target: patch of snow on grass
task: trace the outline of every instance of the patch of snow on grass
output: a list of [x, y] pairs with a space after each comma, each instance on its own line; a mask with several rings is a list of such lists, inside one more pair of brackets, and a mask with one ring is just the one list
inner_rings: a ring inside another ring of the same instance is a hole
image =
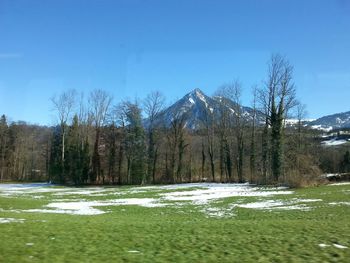
[[293, 201], [295, 201], [299, 203], [303, 203], [316, 202], [321, 202], [324, 200], [320, 199], [300, 199], [294, 198]]
[[76, 210], [78, 211], [72, 210], [68, 210], [50, 209], [29, 209], [27, 210], [22, 210], [22, 212], [37, 213], [46, 213], [61, 214], [80, 215], [93, 215], [104, 214], [105, 212], [100, 210], [92, 211], [91, 210], [87, 211], [82, 209], [83, 210]]
[[248, 184], [228, 184], [224, 186], [219, 184], [207, 184], [208, 189], [199, 189], [191, 191], [172, 192], [168, 193], [161, 194], [164, 200], [171, 201], [191, 201], [195, 204], [205, 204], [212, 200], [221, 199], [231, 197], [255, 197], [259, 196], [263, 197], [277, 195], [285, 195], [292, 194], [294, 191], [264, 191], [259, 188], [249, 186]]
[[300, 204], [303, 203], [316, 202], [323, 201], [320, 199], [299, 199], [295, 198], [291, 200], [267, 200], [263, 201], [244, 204], [233, 204], [233, 206], [244, 208], [253, 209], [259, 209], [274, 210], [272, 209], [281, 210], [300, 210], [307, 211], [311, 209], [304, 204]]
[[328, 186], [333, 186], [346, 185], [350, 185], [350, 182], [339, 182], [341, 183], [336, 183], [328, 184]]
[[24, 219], [8, 218], [7, 218], [0, 218], [0, 224], [5, 223], [22, 223], [26, 220]]
[[333, 246], [337, 248], [343, 249], [347, 249], [349, 247], [341, 245], [334, 243]]
[[22, 210], [28, 212], [55, 213], [63, 214], [82, 215], [97, 215], [107, 213], [94, 207], [118, 206], [119, 205], [137, 205], [145, 207], [161, 207], [167, 205], [165, 204], [157, 203], [156, 199], [150, 198], [130, 198], [128, 199], [120, 199], [105, 201], [89, 201], [67, 202], [53, 202], [45, 206], [51, 209], [36, 209]]
[[207, 215], [207, 217], [221, 218], [224, 217], [230, 217], [234, 216], [233, 209], [233, 207], [225, 209], [226, 208], [211, 207], [207, 207], [201, 210], [201, 211]]
[[[126, 199], [118, 199], [107, 202], [107, 204], [111, 206], [116, 205], [137, 205], [145, 207], [161, 207], [166, 206], [166, 204], [158, 203], [158, 201], [156, 199], [152, 198], [128, 198]], [[105, 206], [104, 204], [103, 206]]]
[[32, 188], [28, 187], [30, 188], [18, 188], [0, 189], [2, 195], [16, 195], [20, 194], [21, 195], [26, 194], [30, 194], [47, 193], [54, 192], [67, 191], [67, 189], [65, 188], [56, 188], [52, 187], [44, 188], [46, 187], [40, 188]]
[[280, 206], [271, 208], [269, 209], [284, 210], [298, 210], [307, 211], [311, 210], [311, 208], [306, 206], [307, 205], [301, 204], [299, 205], [292, 205]]
[[[97, 215], [109, 212], [108, 210], [102, 210], [98, 207], [129, 205], [136, 205], [146, 207], [159, 207], [170, 206], [176, 208], [180, 208], [189, 202], [193, 205], [204, 205], [200, 210], [210, 216], [220, 217], [233, 215], [232, 210], [236, 207], [240, 207], [262, 209], [278, 208], [279, 209], [309, 209], [304, 205], [300, 203], [323, 201], [319, 199], [293, 199], [289, 201], [279, 201], [269, 200], [255, 203], [245, 204], [239, 203], [227, 208], [216, 208], [205, 206], [217, 200], [232, 197], [269, 197], [277, 195], [287, 195], [295, 193], [283, 187], [268, 188], [266, 187], [257, 187], [248, 183], [242, 184], [199, 183], [192, 183], [190, 184], [180, 184], [157, 186], [134, 187], [127, 189], [108, 188], [102, 187], [80, 188], [64, 187], [66, 188], [52, 188], [47, 186], [27, 190], [34, 193], [46, 192], [47, 190], [58, 191], [52, 195], [57, 196], [61, 195], [67, 197], [67, 195], [94, 196], [113, 194], [128, 194], [148, 192], [149, 191], [159, 195], [155, 198], [125, 198], [106, 200], [92, 200], [90, 201], [74, 197], [66, 198], [58, 198], [40, 209], [19, 210], [23, 212], [56, 213], [61, 214], [84, 215]], [[158, 193], [163, 190], [168, 190], [173, 192], [163, 193]], [[18, 187], [13, 187], [17, 191]]]
[[[349, 247], [345, 246], [339, 244], [333, 243], [333, 246], [340, 249], [346, 249]], [[332, 245], [324, 244], [319, 244], [319, 246], [322, 248], [329, 247]]]
[[330, 202], [332, 203], [328, 203], [331, 205], [350, 205], [350, 202]]
[[324, 244], [322, 243], [318, 245], [322, 248], [329, 247], [331, 245]]
[[213, 207], [205, 208], [201, 211], [205, 213], [210, 217], [225, 217], [234, 215], [232, 210], [237, 207], [244, 208], [252, 209], [271, 210], [300, 210], [307, 211], [311, 209], [304, 204], [301, 203], [318, 202], [323, 200], [319, 199], [299, 199], [295, 198], [290, 200], [267, 200], [258, 202], [246, 203], [240, 203], [240, 202], [232, 204], [229, 208], [219, 208]]
[[47, 205], [47, 207], [55, 209], [57, 211], [65, 211], [65, 212], [74, 214], [79, 215], [96, 215], [105, 213], [104, 211], [97, 209], [93, 208], [93, 206], [96, 206], [100, 203], [95, 201], [89, 202], [79, 201], [81, 202], [63, 202], [51, 203]]
[[109, 194], [111, 190], [115, 192], [115, 188], [94, 187], [81, 188], [69, 187], [58, 187], [54, 185], [45, 183], [38, 184], [0, 184], [0, 196], [9, 197], [19, 195], [28, 195], [32, 198], [39, 199], [45, 197], [39, 195], [33, 196], [33, 194], [38, 194], [51, 193], [55, 196], [77, 195], [100, 196], [104, 196]]
[[107, 195], [102, 193], [102, 192], [106, 192], [106, 189], [94, 190], [79, 190], [81, 189], [74, 191], [69, 191], [61, 192], [53, 194], [53, 195], [57, 196], [72, 195], [81, 195], [98, 196], [103, 196]]
[[278, 207], [286, 205], [286, 203], [279, 201], [271, 200], [267, 200], [265, 201], [258, 202], [243, 204], [239, 204], [235, 205], [235, 206], [243, 208], [258, 209], [270, 209], [268, 208]]
[[53, 184], [45, 183], [30, 183], [26, 184], [0, 184], [0, 190], [4, 189], [8, 190], [15, 189], [29, 189], [36, 188], [47, 187], [54, 186]]

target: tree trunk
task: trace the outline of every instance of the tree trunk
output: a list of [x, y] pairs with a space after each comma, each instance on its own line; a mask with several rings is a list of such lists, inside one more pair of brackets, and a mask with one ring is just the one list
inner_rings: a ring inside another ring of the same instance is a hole
[[243, 183], [244, 182], [243, 177], [243, 156], [244, 148], [243, 135], [241, 135], [239, 136], [238, 145], [238, 152], [237, 169], [238, 181], [239, 183]]
[[156, 146], [155, 151], [155, 152], [153, 160], [152, 174], [152, 178], [153, 184], [155, 184], [155, 180], [156, 166], [158, 158], [158, 149]]
[[99, 178], [100, 174], [100, 163], [99, 148], [99, 144], [100, 130], [98, 127], [96, 130], [96, 135], [95, 139], [93, 155], [92, 160], [92, 167], [91, 180], [92, 182], [96, 182]]
[[214, 159], [212, 151], [209, 151], [210, 162], [211, 172], [213, 182], [215, 182], [215, 172]]
[[61, 162], [61, 173], [60, 177], [61, 183], [64, 183], [65, 173], [65, 129], [64, 124], [61, 125], [62, 135], [62, 145]]
[[268, 129], [268, 124], [266, 123], [263, 131], [262, 138], [262, 175], [264, 184], [267, 184], [268, 178], [268, 163], [269, 151], [268, 134], [269, 136]]
[[201, 176], [200, 174], [201, 182], [204, 175], [205, 165], [206, 155], [205, 157], [204, 146], [202, 142], [202, 147], [201, 151], [202, 155], [201, 170]]

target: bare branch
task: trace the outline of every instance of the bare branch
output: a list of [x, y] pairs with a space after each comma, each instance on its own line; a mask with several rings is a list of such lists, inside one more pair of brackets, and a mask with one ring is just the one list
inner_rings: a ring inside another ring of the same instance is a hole
[[105, 122], [107, 113], [109, 109], [110, 105], [112, 101], [112, 96], [110, 95], [105, 91], [98, 89], [97, 90], [93, 90], [90, 94], [89, 100], [90, 110], [92, 114], [94, 123], [97, 128], [101, 127]]

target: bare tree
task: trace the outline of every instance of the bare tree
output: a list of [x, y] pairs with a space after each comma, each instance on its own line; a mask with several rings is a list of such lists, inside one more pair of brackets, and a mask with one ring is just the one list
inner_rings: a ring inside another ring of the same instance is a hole
[[243, 166], [244, 144], [243, 135], [245, 123], [243, 116], [243, 110], [241, 102], [241, 98], [242, 88], [241, 84], [237, 79], [235, 81], [229, 84], [223, 85], [220, 90], [221, 95], [225, 98], [228, 99], [226, 107], [228, 107], [229, 111], [229, 125], [234, 135], [236, 147], [235, 153], [237, 162], [236, 166], [237, 170], [238, 182], [242, 183], [244, 181], [243, 176]]
[[232, 126], [231, 117], [231, 113], [230, 107], [232, 106], [232, 102], [226, 97], [230, 96], [228, 90], [227, 85], [223, 85], [215, 92], [215, 96], [219, 102], [219, 119], [217, 123], [217, 128], [219, 140], [220, 168], [220, 182], [232, 181], [233, 168], [231, 152], [231, 147], [229, 141], [229, 136]]
[[101, 163], [99, 151], [100, 138], [101, 134], [101, 127], [105, 124], [106, 118], [110, 105], [112, 101], [112, 96], [103, 90], [98, 89], [94, 90], [90, 93], [89, 102], [90, 110], [92, 115], [94, 127], [95, 127], [95, 138], [93, 154], [92, 159], [92, 168], [90, 180], [93, 182], [102, 178], [99, 177], [103, 176], [101, 173]]
[[253, 99], [252, 104], [253, 114], [251, 124], [251, 135], [250, 154], [250, 183], [252, 183], [255, 178], [256, 168], [256, 143], [255, 145], [256, 137], [256, 121], [257, 111], [256, 107], [257, 101], [257, 86], [254, 86], [252, 90], [253, 94]]
[[298, 136], [298, 148], [300, 151], [302, 144], [302, 136], [303, 122], [305, 119], [307, 115], [306, 105], [300, 102], [297, 102], [296, 111], [296, 115], [298, 123], [297, 122]]
[[[207, 152], [209, 156], [209, 158], [211, 173], [212, 180], [214, 183], [215, 179], [215, 173], [214, 152], [214, 148], [215, 142], [214, 144], [215, 136], [215, 129], [214, 112], [212, 108], [206, 108], [205, 115], [204, 127], [207, 146]], [[205, 157], [204, 144], [202, 141], [202, 175], [200, 176], [203, 176], [204, 170], [204, 166], [206, 158]]]
[[233, 127], [236, 140], [237, 170], [238, 180], [239, 184], [244, 182], [243, 173], [243, 167], [244, 145], [244, 141], [243, 132], [244, 134], [245, 121], [243, 117], [243, 109], [241, 101], [241, 94], [242, 92], [241, 83], [237, 81], [235, 81], [232, 86], [232, 100], [234, 104], [233, 108], [235, 112], [234, 113], [234, 127]]
[[149, 94], [146, 98], [143, 103], [147, 119], [147, 123], [148, 127], [147, 128], [148, 148], [147, 169], [147, 182], [152, 176], [152, 182], [155, 183], [156, 164], [158, 157], [159, 138], [155, 121], [156, 121], [160, 113], [163, 109], [165, 100], [164, 96], [160, 92], [156, 91]]
[[65, 141], [67, 130], [67, 124], [73, 112], [75, 105], [76, 95], [76, 91], [72, 89], [64, 92], [57, 96], [56, 95], [51, 98], [51, 101], [53, 105], [53, 107], [57, 114], [60, 127], [61, 131], [61, 161], [62, 171], [61, 180], [63, 177], [64, 170], [65, 154]]
[[113, 110], [108, 118], [108, 125], [105, 130], [104, 135], [104, 139], [106, 146], [107, 153], [108, 157], [107, 164], [108, 180], [113, 184], [115, 183], [116, 167], [117, 159], [118, 137], [117, 119], [114, 115], [114, 111]]
[[122, 178], [122, 172], [123, 162], [125, 150], [125, 143], [126, 131], [125, 133], [126, 120], [127, 116], [126, 115], [126, 107], [125, 103], [120, 103], [114, 107], [113, 110], [113, 114], [116, 119], [116, 124], [118, 128], [118, 133], [119, 137], [118, 144], [118, 156], [117, 160], [118, 180], [118, 184], [121, 185], [123, 181]]
[[167, 141], [170, 153], [170, 160], [169, 176], [174, 183], [182, 181], [183, 157], [185, 148], [189, 145], [185, 143], [184, 130], [186, 122], [186, 118], [185, 114], [174, 113], [167, 134]]
[[268, 90], [265, 94], [265, 89], [259, 89], [258, 92], [258, 98], [261, 105], [261, 111], [264, 113], [265, 119], [264, 127], [262, 133], [261, 141], [262, 155], [261, 153], [262, 173], [263, 181], [266, 185], [268, 179], [269, 163], [269, 150], [270, 146], [269, 139], [269, 133], [270, 135], [269, 129], [270, 125], [269, 120], [269, 112], [271, 103], [270, 99], [272, 99], [268, 96], [269, 92]]

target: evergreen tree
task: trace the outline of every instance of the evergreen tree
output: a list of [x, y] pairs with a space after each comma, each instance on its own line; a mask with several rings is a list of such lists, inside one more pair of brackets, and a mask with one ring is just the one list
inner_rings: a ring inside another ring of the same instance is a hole
[[76, 114], [73, 118], [72, 124], [70, 128], [67, 136], [66, 159], [65, 167], [67, 178], [71, 183], [72, 181], [75, 185], [79, 185], [87, 181], [89, 172], [90, 165], [90, 161], [89, 148], [88, 138], [83, 139], [81, 135], [81, 128], [79, 122], [78, 116]]
[[107, 163], [108, 163], [107, 167], [108, 171], [108, 179], [113, 185], [115, 182], [116, 169], [117, 159], [117, 142], [118, 138], [117, 128], [114, 121], [112, 121], [112, 123], [106, 128], [105, 135], [105, 143], [108, 150], [108, 159]]
[[129, 178], [132, 184], [143, 184], [147, 183], [146, 181], [145, 164], [145, 133], [142, 124], [141, 110], [137, 103], [132, 103], [128, 102], [126, 106], [126, 119], [128, 124], [127, 129], [126, 139], [125, 143], [128, 154], [128, 172]]
[[81, 181], [86, 183], [89, 177], [90, 165], [90, 155], [88, 138], [85, 138], [85, 141], [82, 142], [81, 153], [80, 153], [81, 171]]
[[63, 165], [61, 157], [62, 155], [61, 151], [62, 149], [62, 139], [61, 130], [59, 126], [57, 126], [53, 128], [53, 129], [51, 141], [50, 158], [49, 165], [49, 181], [56, 183], [64, 183], [65, 179], [63, 175]]
[[75, 185], [79, 185], [81, 183], [82, 173], [82, 166], [80, 154], [81, 154], [81, 143], [79, 133], [79, 127], [78, 118], [76, 114], [73, 118], [73, 120], [72, 125], [69, 130], [67, 140], [66, 165], [67, 175], [69, 180], [74, 182]]

